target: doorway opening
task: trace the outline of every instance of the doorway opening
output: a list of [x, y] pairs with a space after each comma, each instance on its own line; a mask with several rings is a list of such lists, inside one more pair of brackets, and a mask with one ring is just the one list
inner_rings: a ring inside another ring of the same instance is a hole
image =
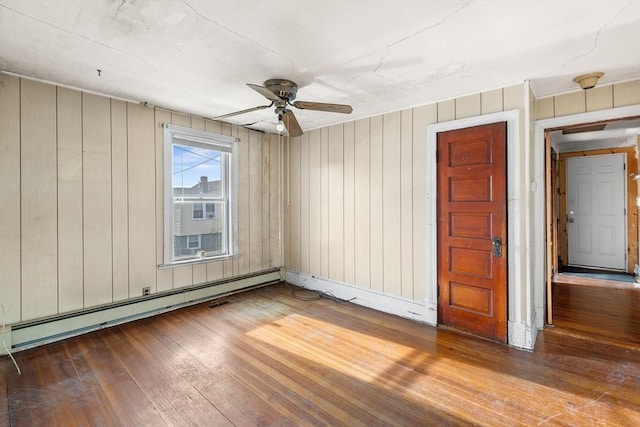
[[[562, 305], [570, 302], [565, 297], [571, 294], [569, 288], [585, 293], [584, 287], [593, 287], [587, 294], [593, 293], [595, 288], [603, 288], [606, 295], [608, 289], [632, 289], [638, 286], [639, 235], [638, 230], [640, 223], [638, 214], [640, 175], [638, 163], [638, 150], [640, 130], [640, 117], [633, 116], [545, 129], [546, 221], [547, 307], [546, 324], [555, 324], [554, 307], [562, 320], [567, 312]], [[601, 301], [594, 300], [586, 303], [596, 307]]]

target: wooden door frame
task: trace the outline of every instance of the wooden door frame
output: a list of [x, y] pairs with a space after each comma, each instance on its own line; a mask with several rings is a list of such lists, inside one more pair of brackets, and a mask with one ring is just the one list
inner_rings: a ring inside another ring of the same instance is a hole
[[524, 222], [522, 207], [526, 196], [521, 189], [522, 176], [521, 163], [521, 136], [520, 109], [511, 110], [429, 125], [427, 131], [427, 216], [428, 220], [426, 238], [427, 246], [427, 267], [428, 277], [426, 295], [429, 317], [427, 321], [433, 324], [438, 324], [437, 309], [438, 280], [437, 275], [438, 258], [437, 217], [437, 164], [436, 160], [437, 134], [441, 132], [500, 122], [507, 122], [507, 238], [506, 244], [508, 261], [507, 270], [507, 344], [523, 348], [532, 348], [535, 336], [531, 337], [531, 329], [527, 330], [527, 323], [522, 313], [523, 299], [527, 301], [526, 294], [520, 285], [524, 279], [524, 257], [525, 237], [521, 230]]
[[534, 121], [533, 138], [530, 151], [526, 155], [525, 161], [529, 163], [533, 161], [533, 169], [531, 175], [533, 189], [541, 189], [541, 191], [533, 191], [530, 200], [532, 204], [531, 210], [532, 214], [531, 223], [532, 236], [530, 253], [531, 257], [530, 265], [533, 284], [533, 292], [535, 309], [538, 314], [535, 316], [537, 328], [542, 329], [545, 325], [545, 317], [543, 313], [547, 310], [547, 302], [545, 302], [545, 294], [548, 284], [546, 278], [546, 264], [549, 255], [545, 247], [546, 237], [546, 191], [542, 190], [546, 187], [545, 174], [545, 160], [546, 156], [545, 135], [548, 130], [569, 126], [602, 121], [628, 118], [640, 115], [640, 105], [630, 106], [539, 120]]

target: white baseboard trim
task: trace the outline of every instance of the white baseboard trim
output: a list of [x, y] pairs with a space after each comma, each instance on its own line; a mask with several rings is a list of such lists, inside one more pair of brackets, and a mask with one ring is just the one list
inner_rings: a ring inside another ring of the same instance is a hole
[[351, 302], [363, 306], [387, 313], [429, 324], [434, 327], [437, 322], [437, 307], [429, 304], [394, 296], [389, 295], [368, 289], [358, 287], [307, 274], [290, 271], [287, 271], [286, 279], [290, 283], [305, 288], [319, 291], [328, 292], [341, 299], [350, 300], [354, 298]]
[[[8, 348], [12, 351], [30, 348], [100, 329], [159, 314], [202, 302], [208, 299], [215, 298], [249, 289], [282, 281], [282, 273], [280, 269], [275, 269], [250, 275], [174, 290], [90, 309], [20, 324], [14, 324], [7, 336], [5, 328], [5, 338], [9, 336]], [[0, 354], [6, 354], [5, 348], [0, 348]]]
[[[303, 273], [287, 271], [286, 279], [290, 283], [308, 289], [329, 292], [340, 299], [349, 300], [355, 298], [351, 302], [383, 312], [414, 320], [428, 324], [432, 326], [437, 326], [437, 306], [385, 294], [375, 291]], [[538, 330], [536, 326], [536, 313], [534, 313], [530, 323], [533, 327], [520, 323], [508, 321], [508, 345], [520, 349], [531, 351], [535, 343]]]

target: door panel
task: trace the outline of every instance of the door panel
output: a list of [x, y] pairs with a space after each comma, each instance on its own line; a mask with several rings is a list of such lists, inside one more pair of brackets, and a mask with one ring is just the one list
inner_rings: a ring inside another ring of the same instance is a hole
[[[506, 123], [497, 123], [441, 133], [438, 134], [438, 250], [439, 322], [470, 331], [495, 340], [506, 342], [506, 262]], [[493, 238], [499, 238], [502, 243], [498, 245], [501, 256], [494, 254]]]
[[625, 213], [626, 199], [625, 154], [614, 154], [612, 155], [573, 157], [567, 158], [567, 205], [568, 265], [625, 270], [626, 266], [626, 217]]

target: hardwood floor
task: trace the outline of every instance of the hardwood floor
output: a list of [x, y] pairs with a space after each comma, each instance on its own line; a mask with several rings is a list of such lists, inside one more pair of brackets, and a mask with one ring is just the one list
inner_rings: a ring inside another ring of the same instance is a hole
[[553, 319], [556, 326], [578, 335], [584, 335], [619, 346], [629, 346], [633, 349], [637, 349], [640, 344], [640, 289], [626, 283], [562, 276], [562, 283], [554, 283], [553, 294]]
[[0, 425], [15, 426], [121, 426], [263, 426], [333, 425], [338, 426], [525, 425], [640, 425], [640, 345], [630, 342], [625, 348], [607, 341], [590, 340], [557, 326], [540, 333], [534, 354], [447, 329], [435, 328], [355, 305], [328, 300], [304, 301], [293, 298], [285, 285], [276, 285], [229, 297], [224, 305], [201, 304], [15, 354], [23, 373], [19, 377], [8, 356], [0, 358]]

